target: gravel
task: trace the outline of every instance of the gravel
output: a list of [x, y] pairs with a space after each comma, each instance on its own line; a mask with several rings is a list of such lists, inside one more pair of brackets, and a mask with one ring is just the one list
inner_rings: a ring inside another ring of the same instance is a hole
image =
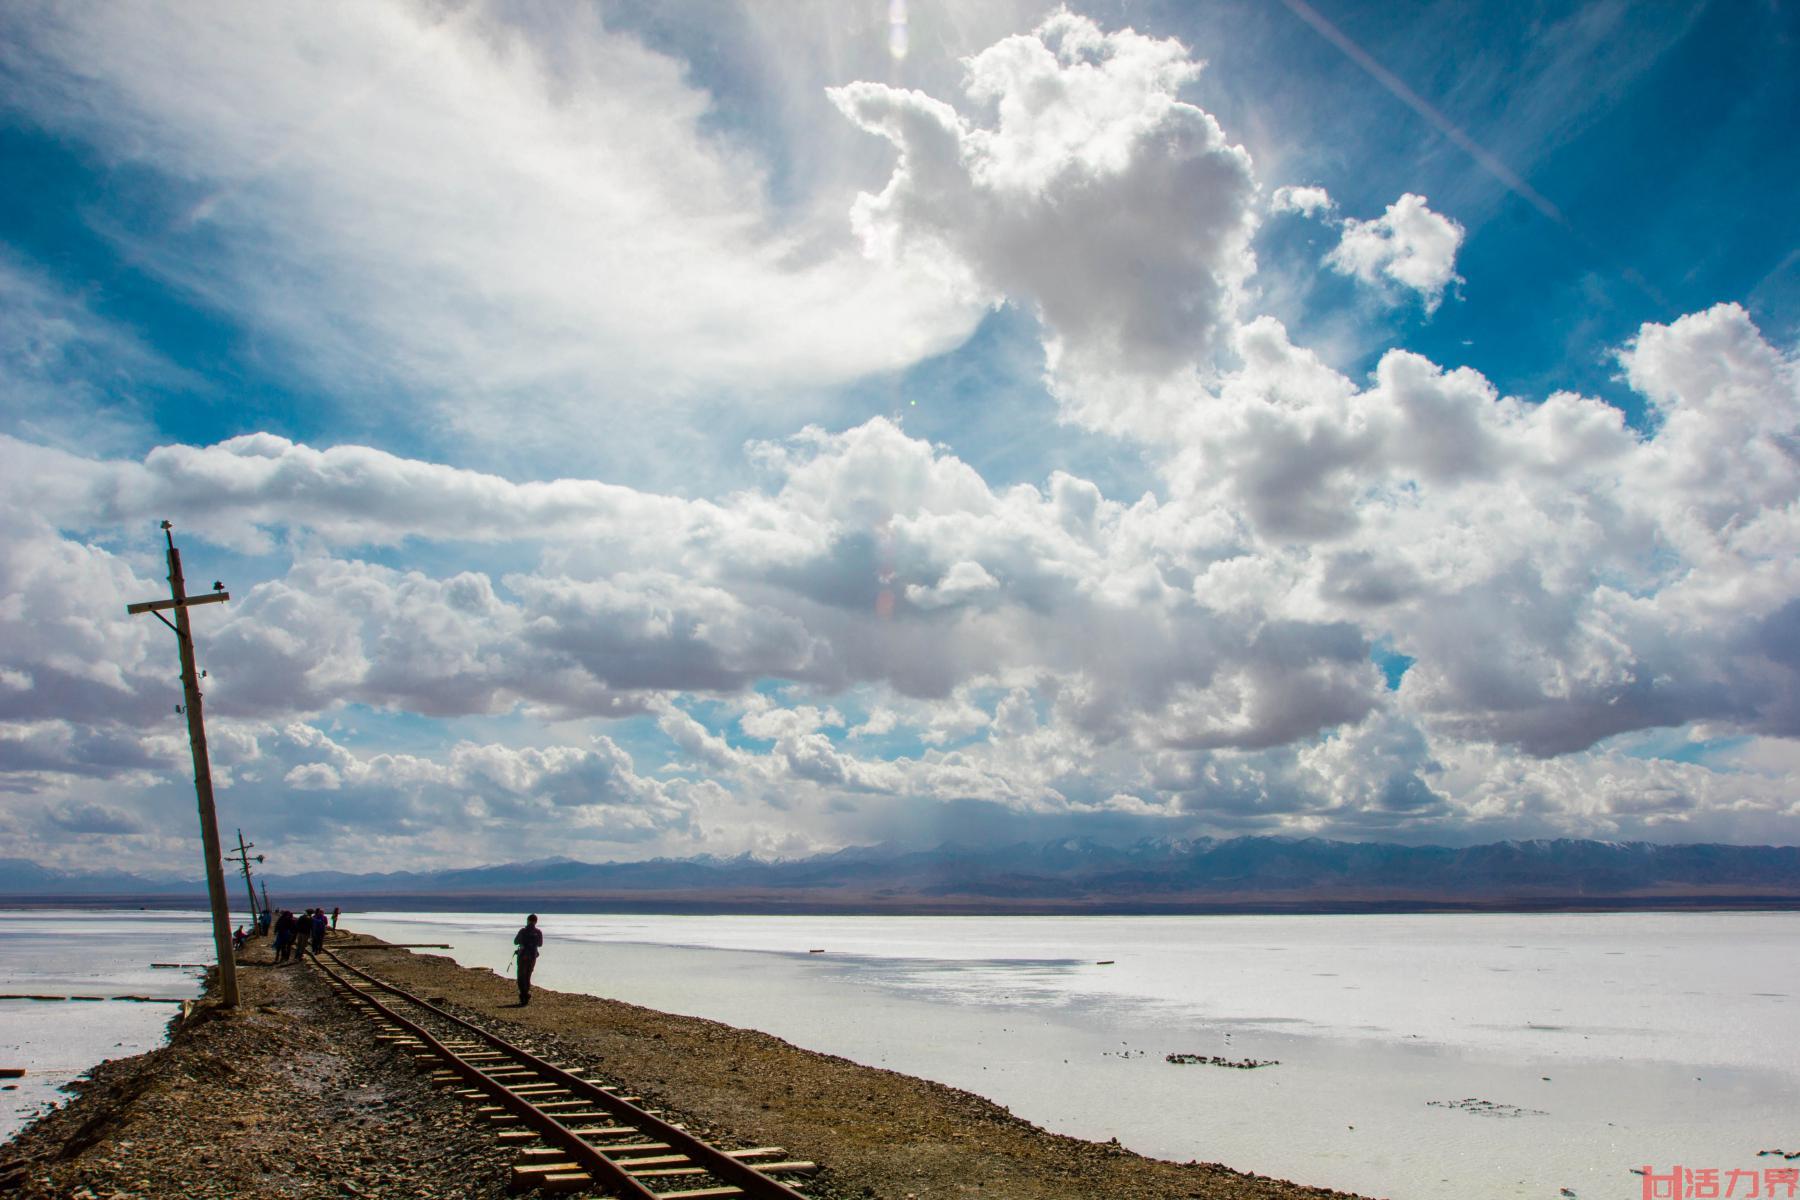
[[74, 1086], [75, 1098], [26, 1128], [0, 1150], [0, 1195], [80, 1200], [160, 1198], [487, 1197], [502, 1197], [513, 1157], [464, 1103], [428, 1086], [410, 1058], [375, 1039], [371, 1024], [330, 993], [311, 968], [273, 966], [265, 948], [253, 948], [238, 972], [244, 1005], [233, 1013], [204, 1003], [174, 1031], [169, 1045], [144, 1055], [102, 1063]]

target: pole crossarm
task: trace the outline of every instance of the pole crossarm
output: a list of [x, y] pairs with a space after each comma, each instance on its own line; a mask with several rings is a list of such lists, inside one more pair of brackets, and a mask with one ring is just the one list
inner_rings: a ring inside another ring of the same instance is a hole
[[211, 603], [228, 601], [230, 597], [229, 592], [219, 591], [185, 598], [179, 601], [172, 599], [166, 599], [128, 604], [127, 609], [128, 614], [135, 615]]

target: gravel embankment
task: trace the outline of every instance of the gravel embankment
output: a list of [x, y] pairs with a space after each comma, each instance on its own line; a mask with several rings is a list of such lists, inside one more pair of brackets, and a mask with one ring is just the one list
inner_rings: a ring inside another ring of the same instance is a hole
[[265, 945], [253, 947], [238, 974], [245, 1004], [233, 1014], [202, 1004], [161, 1050], [101, 1064], [79, 1088], [76, 1098], [29, 1126], [0, 1150], [0, 1196], [89, 1200], [138, 1198], [503, 1197], [512, 1156], [465, 1104], [427, 1085], [409, 1057], [375, 1040], [372, 1026], [333, 996], [311, 968], [274, 967]]
[[[202, 1007], [163, 1050], [102, 1065], [71, 1103], [40, 1120], [0, 1150], [0, 1195], [108, 1200], [172, 1197], [498, 1197], [504, 1195], [512, 1156], [466, 1105], [430, 1087], [408, 1057], [376, 1041], [367, 1022], [332, 995], [314, 970], [266, 966], [267, 948], [257, 947], [240, 975], [246, 1004], [235, 1014]], [[595, 997], [536, 990], [531, 1007], [519, 1010], [512, 981], [441, 956], [366, 949], [348, 957], [382, 977], [568, 1064], [589, 1067], [723, 1145], [779, 1145], [826, 1168], [804, 1191], [823, 1200], [996, 1197], [1024, 1200], [1293, 1200], [1348, 1196], [1197, 1163], [1179, 1164], [1145, 1158], [1118, 1147], [1049, 1134], [970, 1092], [804, 1050], [764, 1034]], [[337, 945], [375, 941], [352, 935], [333, 939]]]

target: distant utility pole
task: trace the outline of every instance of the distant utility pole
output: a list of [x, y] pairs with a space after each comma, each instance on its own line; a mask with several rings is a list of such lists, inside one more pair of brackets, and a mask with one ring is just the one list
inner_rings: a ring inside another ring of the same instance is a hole
[[249, 898], [252, 929], [258, 928], [258, 908], [255, 890], [251, 878], [251, 862], [264, 862], [264, 855], [248, 856], [248, 850], [254, 847], [254, 843], [246, 843], [243, 838], [242, 831], [237, 829], [238, 850], [236, 854], [226, 856], [228, 860], [239, 863]]
[[[171, 598], [127, 605], [128, 614], [151, 613], [175, 632], [178, 642], [200, 821], [222, 1001], [224, 1007], [237, 1007], [239, 995], [205, 732], [200, 691], [188, 613], [189, 607], [229, 600], [222, 583], [215, 583], [212, 593], [190, 598], [186, 592], [179, 551], [173, 546], [171, 522], [165, 520], [160, 524], [166, 536]], [[175, 621], [171, 624], [162, 611], [174, 609]]]

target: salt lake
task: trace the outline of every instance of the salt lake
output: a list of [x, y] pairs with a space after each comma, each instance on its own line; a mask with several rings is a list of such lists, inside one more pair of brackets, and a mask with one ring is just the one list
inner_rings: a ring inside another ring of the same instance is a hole
[[[538, 983], [763, 1030], [802, 1046], [972, 1090], [1049, 1129], [1181, 1161], [1192, 1159], [1398, 1200], [1515, 1196], [1634, 1200], [1647, 1193], [1640, 1169], [1662, 1177], [1675, 1167], [1761, 1174], [1800, 1164], [1765, 1151], [1800, 1152], [1799, 913], [1134, 917], [634, 916], [547, 914]], [[210, 930], [198, 912], [0, 912], [0, 992], [193, 996], [199, 973], [150, 969], [150, 962], [207, 960]], [[8, 1134], [92, 1063], [159, 1044], [169, 1005], [0, 1001], [0, 1064], [30, 1069], [19, 1090], [0, 1093], [0, 1135]], [[345, 926], [400, 942], [447, 942], [460, 963], [505, 971], [520, 914], [346, 913]], [[1170, 1053], [1270, 1063], [1251, 1070], [1165, 1061]]]
[[[1767, 1151], [1800, 1152], [1799, 913], [1634, 913], [1627, 914], [1125, 917], [543, 916], [547, 945], [536, 979], [545, 987], [598, 994], [766, 1031], [805, 1047], [970, 1089], [1049, 1129], [1181, 1161], [1191, 1159], [1399, 1200], [1513, 1196], [1635, 1199], [1645, 1194], [1643, 1168], [1662, 1177], [1675, 1167], [1763, 1173], [1796, 1165]], [[505, 971], [519, 915], [368, 913], [346, 923], [391, 940], [448, 942], [461, 963]], [[1169, 1053], [1275, 1062], [1250, 1070], [1167, 1063]]]
[[[154, 968], [152, 962], [210, 962], [214, 954], [209, 920], [203, 912], [46, 910], [0, 912], [0, 993], [94, 996], [141, 995], [172, 1001], [199, 996], [203, 970]], [[0, 1094], [0, 1140], [9, 1137], [41, 1110], [64, 1099], [62, 1087], [102, 1060], [138, 1054], [162, 1044], [175, 1005], [106, 1000], [75, 1002], [0, 1000], [0, 1066], [25, 1068], [26, 1075]]]

